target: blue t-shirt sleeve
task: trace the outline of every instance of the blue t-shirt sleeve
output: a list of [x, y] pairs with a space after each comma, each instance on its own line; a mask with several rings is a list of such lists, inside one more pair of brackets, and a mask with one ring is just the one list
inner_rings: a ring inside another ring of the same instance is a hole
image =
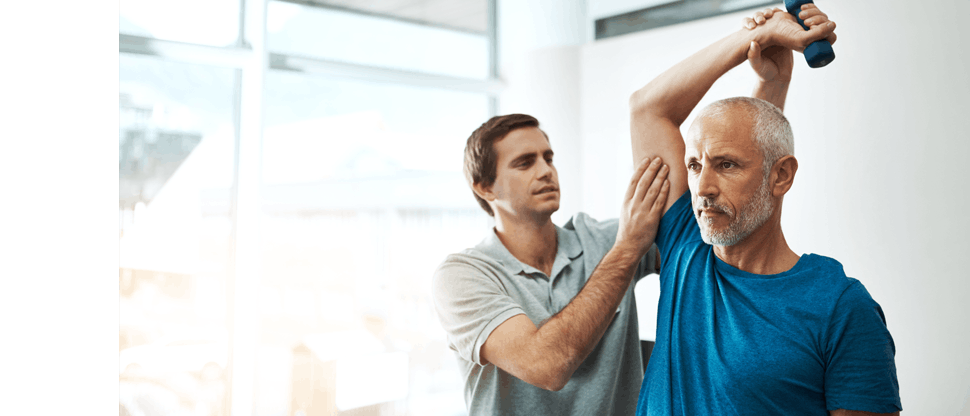
[[661, 261], [671, 258], [670, 253], [674, 247], [687, 241], [692, 238], [700, 238], [696, 221], [693, 214], [690, 194], [690, 190], [684, 192], [672, 206], [667, 211], [661, 219], [655, 241], [660, 251]]
[[883, 311], [857, 279], [850, 279], [850, 284], [838, 300], [828, 328], [824, 347], [826, 363], [824, 384], [827, 410], [843, 409], [883, 413], [902, 411], [894, 360], [895, 350], [894, 343], [886, 325]]

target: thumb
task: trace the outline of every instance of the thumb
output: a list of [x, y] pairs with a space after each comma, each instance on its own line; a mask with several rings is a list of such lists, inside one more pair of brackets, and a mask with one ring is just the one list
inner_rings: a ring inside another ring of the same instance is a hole
[[749, 61], [752, 66], [756, 67], [761, 65], [762, 56], [761, 55], [761, 49], [760, 45], [756, 42], [752, 41], [749, 46], [747, 56]]

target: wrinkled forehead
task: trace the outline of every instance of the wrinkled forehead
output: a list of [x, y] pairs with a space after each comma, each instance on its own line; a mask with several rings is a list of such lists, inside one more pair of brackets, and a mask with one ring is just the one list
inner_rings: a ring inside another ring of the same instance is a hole
[[754, 138], [753, 131], [753, 117], [747, 112], [740, 109], [728, 109], [728, 110], [712, 114], [708, 113], [699, 115], [692, 123], [685, 137], [686, 153], [697, 155], [701, 152], [705, 152], [717, 149], [723, 149], [746, 153], [760, 153], [760, 149]]

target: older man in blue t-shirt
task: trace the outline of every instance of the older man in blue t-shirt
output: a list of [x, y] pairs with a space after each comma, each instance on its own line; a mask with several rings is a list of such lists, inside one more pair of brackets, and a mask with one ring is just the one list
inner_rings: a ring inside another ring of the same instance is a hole
[[[659, 76], [631, 97], [633, 154], [636, 161], [660, 156], [669, 166], [670, 195], [656, 237], [663, 264], [660, 276], [661, 293], [657, 325], [657, 342], [640, 390], [638, 415], [852, 415], [897, 414], [901, 410], [894, 361], [895, 348], [881, 309], [858, 280], [847, 277], [838, 261], [814, 254], [798, 255], [788, 247], [780, 223], [783, 198], [792, 185], [798, 165], [793, 155], [793, 131], [782, 113], [793, 61], [791, 52], [822, 38], [834, 41], [834, 24], [810, 4], [799, 15], [811, 29], [805, 32], [790, 15], [773, 9], [750, 30], [742, 30], [714, 43]], [[679, 128], [716, 79], [748, 58], [761, 79], [754, 98], [739, 97], [716, 102], [701, 111], [683, 139]]]

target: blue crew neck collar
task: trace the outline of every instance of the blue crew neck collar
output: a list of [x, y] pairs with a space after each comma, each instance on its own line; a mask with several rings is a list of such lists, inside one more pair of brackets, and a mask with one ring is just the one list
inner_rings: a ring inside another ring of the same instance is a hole
[[720, 273], [732, 275], [744, 278], [763, 279], [768, 279], [781, 278], [800, 273], [809, 267], [810, 258], [814, 254], [802, 254], [794, 266], [790, 269], [781, 273], [764, 275], [765, 274], [756, 274], [739, 269], [721, 260], [713, 251], [713, 247], [711, 247], [711, 254], [715, 260], [715, 266]]

